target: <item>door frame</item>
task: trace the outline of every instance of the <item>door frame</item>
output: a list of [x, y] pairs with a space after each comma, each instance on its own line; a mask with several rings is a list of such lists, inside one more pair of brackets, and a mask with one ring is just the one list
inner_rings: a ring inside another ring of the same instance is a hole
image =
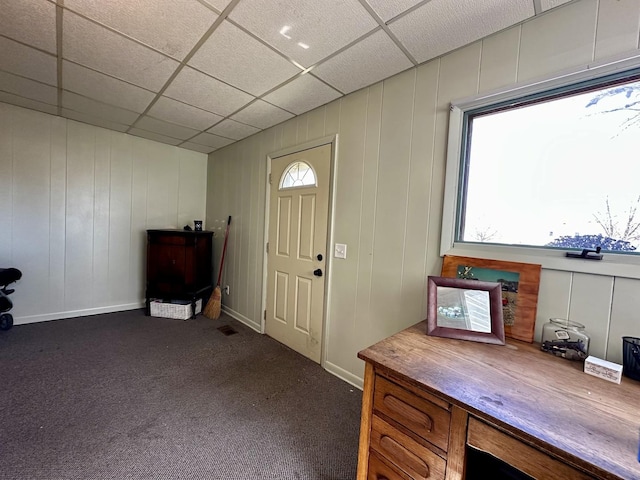
[[[320, 365], [324, 368], [327, 355], [327, 340], [329, 331], [328, 312], [330, 301], [330, 289], [333, 257], [331, 247], [334, 242], [333, 238], [336, 170], [338, 150], [338, 134], [333, 134], [272, 152], [266, 155], [267, 166], [265, 180], [266, 187], [265, 192], [265, 199], [263, 243], [263, 261], [262, 284], [261, 319], [260, 333], [265, 334], [266, 322], [265, 318], [267, 297], [267, 258], [266, 247], [268, 242], [270, 221], [269, 215], [271, 186], [269, 182], [272, 160], [284, 156], [300, 152], [329, 144], [331, 145], [328, 215], [327, 222], [327, 232], [326, 259], [324, 280], [325, 292], [323, 305], [322, 326], [322, 341]], [[273, 185], [277, 185], [277, 180], [273, 179]]]

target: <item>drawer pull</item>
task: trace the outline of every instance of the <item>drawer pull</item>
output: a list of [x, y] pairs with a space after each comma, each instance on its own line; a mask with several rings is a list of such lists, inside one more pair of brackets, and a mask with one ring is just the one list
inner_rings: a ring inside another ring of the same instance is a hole
[[379, 445], [381, 449], [385, 451], [389, 457], [397, 460], [399, 464], [408, 467], [408, 469], [418, 474], [422, 478], [429, 478], [429, 468], [427, 464], [400, 444], [390, 437], [383, 435], [380, 439]]
[[431, 432], [433, 427], [433, 421], [430, 416], [406, 403], [392, 395], [389, 394], [384, 396], [383, 403], [391, 410], [406, 418], [414, 424], [422, 426], [426, 431]]

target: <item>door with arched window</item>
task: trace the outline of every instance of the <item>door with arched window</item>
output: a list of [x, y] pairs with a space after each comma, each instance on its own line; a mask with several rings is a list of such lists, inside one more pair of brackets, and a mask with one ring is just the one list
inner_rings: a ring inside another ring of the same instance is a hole
[[265, 330], [268, 335], [318, 363], [321, 362], [324, 311], [326, 254], [329, 207], [331, 148], [330, 144], [272, 159], [271, 168], [269, 219], [269, 247], [267, 255], [267, 290]]

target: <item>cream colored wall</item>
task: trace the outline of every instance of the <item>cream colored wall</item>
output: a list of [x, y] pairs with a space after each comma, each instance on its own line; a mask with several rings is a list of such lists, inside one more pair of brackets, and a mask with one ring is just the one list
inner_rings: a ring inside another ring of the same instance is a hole
[[[640, 2], [633, 0], [582, 0], [570, 4], [328, 104], [210, 155], [209, 161], [208, 222], [221, 228], [228, 214], [234, 217], [224, 282], [231, 284], [231, 295], [222, 299], [229, 312], [259, 330], [261, 310], [266, 158], [269, 153], [330, 134], [339, 135], [333, 233], [335, 242], [348, 244], [347, 260], [331, 259], [325, 365], [326, 369], [359, 386], [363, 375], [363, 364], [356, 356], [359, 350], [426, 317], [426, 276], [440, 273], [441, 263], [439, 253], [449, 102], [541, 77], [612, 56], [637, 55], [640, 29]], [[639, 335], [640, 281], [544, 269], [541, 280], [535, 338], [539, 340], [542, 325], [550, 317], [567, 317], [585, 324], [592, 338], [591, 353], [621, 363], [621, 335]]]
[[147, 228], [181, 227], [205, 216], [207, 156], [199, 153], [13, 106], [0, 103], [0, 267], [15, 266], [23, 272], [23, 279], [15, 286], [13, 315], [16, 324], [129, 309], [142, 307], [144, 293]]

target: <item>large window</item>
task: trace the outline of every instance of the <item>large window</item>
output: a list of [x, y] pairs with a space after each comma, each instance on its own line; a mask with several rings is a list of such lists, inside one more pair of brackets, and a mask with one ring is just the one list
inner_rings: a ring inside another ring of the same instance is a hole
[[628, 259], [640, 254], [640, 69], [630, 69], [589, 72], [514, 90], [509, 93], [454, 104], [452, 112], [443, 231], [443, 253], [455, 253], [450, 250], [454, 245], [468, 253], [476, 246], [509, 247], [513, 253], [518, 247], [535, 249], [536, 254], [547, 255], [551, 252], [564, 256], [565, 251], [602, 248], [601, 252]]

